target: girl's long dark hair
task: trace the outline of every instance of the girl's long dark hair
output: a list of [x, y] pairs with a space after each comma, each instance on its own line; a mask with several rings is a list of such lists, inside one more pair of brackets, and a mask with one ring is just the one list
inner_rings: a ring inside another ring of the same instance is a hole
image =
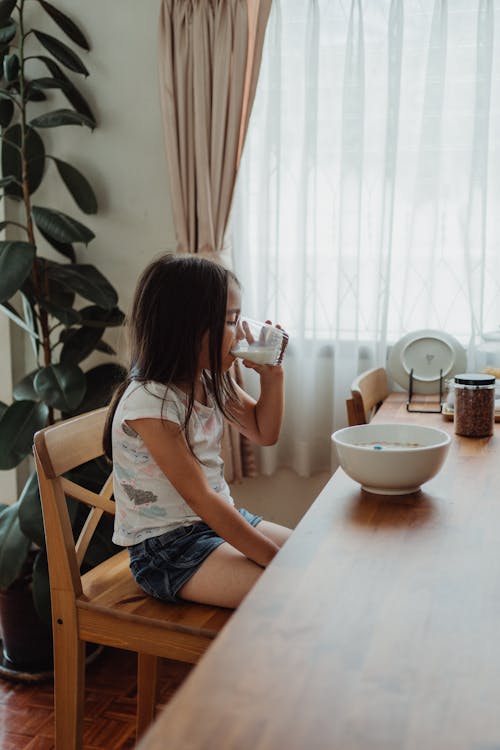
[[221, 371], [221, 349], [224, 332], [229, 280], [239, 284], [233, 273], [213, 262], [195, 255], [180, 255], [166, 254], [155, 260], [143, 271], [137, 286], [129, 320], [130, 364], [127, 377], [115, 391], [107, 416], [103, 439], [104, 453], [112, 460], [111, 428], [118, 403], [131, 381], [144, 382], [153, 381], [165, 385], [165, 392], [170, 384], [187, 386], [188, 401], [185, 420], [182, 426], [188, 440], [187, 427], [193, 409], [195, 386], [203, 335], [209, 331], [210, 389], [218, 406], [226, 417], [230, 417], [225, 404], [227, 397], [237, 399], [230, 375]]

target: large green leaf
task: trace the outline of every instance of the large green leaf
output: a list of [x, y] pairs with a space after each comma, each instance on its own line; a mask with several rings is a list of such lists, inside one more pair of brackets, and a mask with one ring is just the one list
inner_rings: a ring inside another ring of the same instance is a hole
[[3, 89], [0, 88], [0, 99], [15, 102], [17, 101], [15, 94], [10, 91]]
[[32, 206], [32, 215], [37, 227], [55, 240], [64, 243], [81, 242], [88, 244], [95, 236], [93, 232], [78, 221], [59, 211], [38, 206]]
[[12, 13], [16, 5], [16, 0], [0, 0], [0, 25], [2, 25], [8, 20]]
[[38, 227], [40, 233], [49, 244], [60, 253], [65, 257], [69, 258], [72, 262], [76, 262], [76, 254], [74, 249], [71, 243], [65, 242], [60, 242], [51, 237], [46, 233]]
[[116, 307], [118, 297], [116, 291], [105, 277], [93, 266], [89, 264], [51, 264], [48, 269], [48, 273], [51, 278], [66, 286], [83, 297], [95, 303], [102, 308], [109, 309]]
[[60, 331], [59, 338], [59, 343], [64, 344], [70, 335], [71, 337], [72, 329], [65, 329]]
[[[35, 290], [31, 274], [26, 280], [20, 290], [23, 310], [24, 322], [24, 327], [30, 335], [30, 339], [35, 356], [37, 362], [40, 348], [40, 337], [38, 320], [36, 308], [38, 304], [37, 292]], [[44, 259], [36, 258], [34, 264], [38, 269], [37, 273], [40, 279], [43, 279], [42, 284], [44, 289], [46, 285]]]
[[26, 482], [19, 499], [19, 520], [21, 528], [24, 534], [40, 547], [45, 547], [45, 538], [42, 512], [36, 470], [30, 476]]
[[84, 49], [88, 51], [90, 50], [89, 44], [83, 33], [75, 23], [66, 15], [46, 0], [39, 0], [40, 4], [57, 25], [63, 30], [70, 39]]
[[25, 86], [24, 91], [24, 97], [26, 101], [46, 100], [44, 90], [63, 90], [66, 86], [65, 81], [51, 77], [40, 77], [29, 81]]
[[10, 124], [14, 111], [14, 103], [7, 99], [2, 98], [0, 101], [0, 127], [6, 129]]
[[125, 318], [124, 314], [119, 308], [107, 309], [103, 309], [97, 306], [89, 306], [79, 310], [82, 321], [82, 324], [89, 327], [97, 327], [101, 328], [121, 326]]
[[58, 79], [54, 77], [39, 77], [41, 78], [32, 79], [29, 83], [29, 88], [44, 90], [49, 89], [58, 89], [63, 90], [66, 86], [65, 82], [61, 79]]
[[126, 376], [126, 369], [120, 365], [115, 363], [107, 363], [94, 367], [85, 373], [87, 385], [86, 392], [84, 398], [78, 407], [76, 413], [84, 413], [108, 405], [111, 399], [113, 393], [119, 384], [123, 381]]
[[[21, 125], [17, 123], [4, 132], [2, 143], [2, 174], [6, 176], [11, 175], [15, 177], [19, 184], [9, 185], [6, 189], [7, 195], [22, 198], [22, 191], [20, 187], [22, 183], [22, 175], [20, 151], [21, 141]], [[26, 133], [25, 150], [27, 162], [28, 184], [30, 195], [34, 192], [40, 184], [43, 177], [45, 162], [45, 149], [42, 139], [35, 130], [27, 126]]]
[[16, 34], [17, 30], [17, 25], [14, 19], [10, 18], [4, 25], [0, 27], [0, 45], [9, 44], [14, 38]]
[[9, 299], [13, 294], [19, 290], [30, 273], [32, 268], [36, 250], [34, 246], [29, 243], [18, 241], [0, 241], [0, 304]]
[[117, 354], [116, 353], [115, 351], [108, 343], [101, 339], [96, 345], [96, 351], [102, 352], [106, 354], [113, 355]]
[[5, 507], [0, 512], [0, 590], [6, 589], [19, 578], [27, 558], [30, 546], [30, 541], [24, 534], [21, 529], [18, 515], [19, 507], [18, 503]]
[[[36, 303], [37, 299], [37, 294], [31, 277], [29, 277], [23, 285], [21, 292], [24, 293], [33, 307]], [[35, 264], [37, 267], [38, 274], [40, 275], [45, 273], [45, 266], [46, 260], [38, 257], [35, 257]]]
[[33, 402], [29, 400], [16, 401], [8, 407], [0, 420], [0, 470], [12, 469], [19, 464], [21, 460], [31, 452], [34, 433], [46, 425], [49, 410], [46, 404]]
[[89, 74], [87, 69], [77, 54], [66, 45], [54, 37], [33, 28], [33, 33], [40, 43], [46, 49], [62, 64], [74, 72], [88, 76]]
[[23, 313], [25, 321], [30, 333], [30, 338], [33, 350], [36, 360], [38, 360], [40, 341], [38, 330], [38, 321], [35, 309], [35, 304], [32, 295], [27, 295], [21, 290], [21, 296], [23, 309]]
[[7, 82], [12, 82], [17, 80], [19, 72], [20, 64], [19, 58], [16, 53], [12, 53], [5, 56], [3, 60], [3, 68], [4, 76]]
[[40, 368], [37, 368], [26, 375], [17, 383], [13, 390], [13, 398], [18, 401], [23, 400], [38, 401], [39, 397], [34, 387], [33, 381]]
[[41, 368], [35, 377], [34, 384], [35, 389], [41, 398], [55, 408], [65, 412], [76, 408], [84, 396], [86, 385], [84, 373], [76, 365], [68, 363], [61, 363]]
[[59, 173], [66, 186], [80, 209], [87, 214], [95, 214], [97, 211], [97, 200], [94, 191], [84, 176], [75, 168], [71, 165], [59, 159], [54, 159]]
[[[14, 182], [15, 182], [15, 178], [11, 176], [7, 176], [9, 177], [4, 177], [0, 179], [0, 188], [2, 188]], [[2, 228], [2, 229], [10, 223], [12, 223], [13, 222], [4, 221], [6, 222], [2, 222], [3, 227]]]
[[48, 271], [49, 277], [49, 290], [48, 301], [60, 308], [64, 308], [68, 309], [73, 307], [75, 296], [74, 292], [56, 280], [50, 277], [51, 266]]
[[39, 303], [42, 307], [48, 311], [50, 315], [54, 317], [62, 323], [66, 328], [77, 324], [81, 324], [81, 317], [79, 312], [71, 308], [61, 308], [45, 300]]
[[0, 310], [10, 318], [14, 322], [30, 334], [38, 339], [38, 334], [30, 328], [18, 314], [16, 310], [9, 303], [5, 302], [6, 303], [0, 304]]
[[72, 104], [75, 110], [87, 116], [95, 125], [96, 121], [95, 117], [87, 101], [72, 82], [61, 69], [54, 60], [45, 56], [38, 56], [38, 59], [45, 63], [50, 73], [56, 78], [64, 82], [65, 86], [62, 91], [67, 100]]
[[34, 118], [30, 122], [31, 127], [45, 128], [49, 128], [70, 125], [86, 125], [93, 130], [94, 122], [84, 115], [73, 110], [67, 109], [59, 109], [45, 113]]
[[61, 352], [60, 358], [60, 362], [66, 364], [77, 364], [82, 361], [94, 351], [99, 340], [102, 334], [102, 329], [94, 328], [89, 328], [83, 327], [71, 331], [66, 339]]
[[42, 102], [47, 101], [47, 97], [45, 93], [42, 88], [32, 87], [30, 82], [25, 77], [25, 81], [24, 98], [25, 102]]
[[[21, 95], [19, 74], [20, 62], [15, 53], [4, 57], [2, 65], [5, 76], [8, 82], [7, 89], [0, 89], [0, 95], [5, 95], [7, 91], [13, 98], [21, 104]], [[30, 79], [24, 76], [24, 80], [23, 97], [24, 101], [45, 101], [47, 98], [41, 88], [31, 87]]]

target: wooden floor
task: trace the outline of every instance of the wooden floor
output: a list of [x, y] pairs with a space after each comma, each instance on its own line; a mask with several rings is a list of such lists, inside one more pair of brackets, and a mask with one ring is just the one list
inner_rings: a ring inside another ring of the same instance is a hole
[[[136, 656], [132, 653], [114, 649], [105, 649], [95, 662], [87, 667], [84, 736], [84, 750], [128, 750], [135, 747]], [[53, 703], [52, 683], [48, 683], [30, 686], [0, 679], [0, 750], [54, 750]], [[191, 665], [162, 659], [160, 672], [159, 707], [165, 705], [192, 668]]]

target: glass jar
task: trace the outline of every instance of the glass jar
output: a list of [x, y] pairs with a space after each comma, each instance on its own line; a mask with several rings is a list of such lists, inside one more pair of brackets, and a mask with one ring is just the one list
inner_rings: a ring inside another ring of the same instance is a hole
[[456, 434], [468, 437], [484, 437], [492, 435], [494, 430], [495, 390], [495, 377], [487, 374], [477, 373], [465, 373], [454, 376], [455, 396], [455, 430]]
[[477, 346], [475, 350], [475, 362], [474, 367], [478, 370], [493, 375], [497, 378], [500, 378], [500, 327], [498, 330], [482, 333], [482, 343]]

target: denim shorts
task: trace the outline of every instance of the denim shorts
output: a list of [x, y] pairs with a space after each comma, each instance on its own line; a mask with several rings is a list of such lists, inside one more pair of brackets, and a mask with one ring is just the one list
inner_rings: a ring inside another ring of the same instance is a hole
[[[202, 520], [193, 524], [179, 527], [157, 536], [145, 540], [129, 547], [130, 561], [130, 568], [136, 581], [146, 593], [156, 598], [170, 602], [177, 602], [181, 600], [176, 594], [198, 569], [210, 553], [225, 541]], [[262, 520], [262, 516], [255, 515], [242, 508], [238, 512], [254, 527]]]

